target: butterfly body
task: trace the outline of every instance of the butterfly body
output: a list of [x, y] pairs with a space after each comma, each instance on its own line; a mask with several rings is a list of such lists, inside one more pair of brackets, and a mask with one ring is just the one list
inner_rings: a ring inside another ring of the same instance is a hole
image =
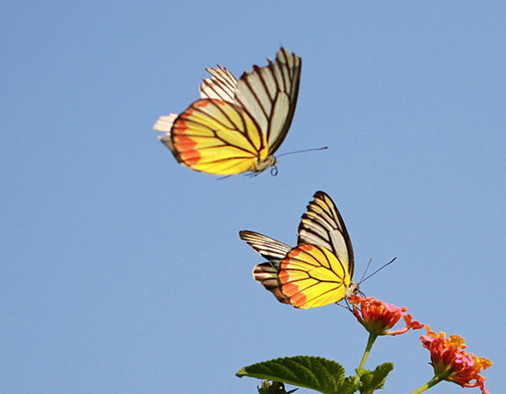
[[261, 255], [269, 261], [255, 266], [253, 272], [254, 279], [262, 284], [267, 290], [271, 291], [280, 302], [304, 309], [335, 303], [359, 291], [358, 286], [353, 280], [354, 263], [352, 245], [343, 220], [334, 204], [328, 195], [323, 192], [317, 192], [314, 196], [314, 200], [310, 202], [299, 227], [298, 245], [293, 248], [281, 242], [261, 234], [249, 231], [241, 231], [240, 236]]
[[253, 66], [253, 72], [245, 72], [238, 81], [225, 67], [207, 68], [212, 77], [204, 80], [200, 87], [201, 99], [194, 102], [180, 114], [172, 114], [160, 117], [154, 126], [155, 130], [167, 133], [159, 139], [171, 150], [178, 162], [191, 169], [217, 175], [231, 175], [248, 172], [258, 173], [277, 164], [274, 154], [285, 138], [294, 115], [300, 78], [301, 59], [281, 47], [274, 62], [269, 59], [269, 65], [264, 67]]

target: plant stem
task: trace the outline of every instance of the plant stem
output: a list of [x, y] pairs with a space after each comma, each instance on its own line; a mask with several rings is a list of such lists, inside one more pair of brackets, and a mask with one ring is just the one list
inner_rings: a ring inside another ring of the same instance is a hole
[[417, 394], [429, 389], [441, 381], [444, 380], [444, 377], [442, 377], [434, 376], [431, 380], [416, 390], [411, 393], [412, 394]]
[[[364, 352], [362, 359], [358, 368], [358, 370], [363, 369], [364, 366], [369, 355], [371, 349], [378, 335], [371, 333], [370, 332], [369, 336], [365, 351]], [[359, 375], [358, 372], [354, 379], [354, 384], [357, 384], [359, 380]]]

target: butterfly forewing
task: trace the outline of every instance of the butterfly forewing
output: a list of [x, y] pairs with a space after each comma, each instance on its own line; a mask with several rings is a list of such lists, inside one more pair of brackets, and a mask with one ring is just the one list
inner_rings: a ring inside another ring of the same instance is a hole
[[245, 108], [257, 121], [262, 131], [266, 136], [269, 147], [269, 154], [273, 154], [279, 147], [283, 141], [291, 124], [295, 110], [300, 80], [301, 64], [301, 59], [294, 54], [288, 52], [283, 48], [278, 51], [275, 62], [269, 61], [269, 65], [264, 67], [254, 66], [253, 71], [244, 73], [238, 81], [235, 96], [235, 102]]
[[332, 251], [340, 261], [348, 266], [348, 270], [351, 276], [353, 276], [354, 268], [354, 259], [352, 243], [343, 220], [340, 214], [332, 200], [326, 193], [320, 191], [315, 193], [314, 198], [307, 207], [307, 211], [303, 214], [299, 229], [298, 244], [308, 243], [322, 246]]

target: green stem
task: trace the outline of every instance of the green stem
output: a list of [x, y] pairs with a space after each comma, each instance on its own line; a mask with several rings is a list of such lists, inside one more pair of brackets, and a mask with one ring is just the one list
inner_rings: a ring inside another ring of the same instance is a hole
[[444, 377], [442, 377], [434, 376], [431, 380], [416, 390], [411, 393], [412, 394], [417, 394], [427, 390], [443, 380], [444, 380]]
[[[364, 352], [362, 359], [358, 368], [358, 370], [363, 369], [364, 366], [369, 355], [371, 349], [378, 335], [371, 333], [370, 332], [369, 336], [365, 351]], [[358, 372], [354, 379], [354, 384], [357, 384], [359, 380], [359, 375]]]

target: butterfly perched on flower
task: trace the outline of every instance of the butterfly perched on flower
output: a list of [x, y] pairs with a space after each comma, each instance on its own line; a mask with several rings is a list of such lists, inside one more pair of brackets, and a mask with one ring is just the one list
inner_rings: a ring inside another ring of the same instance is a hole
[[268, 59], [268, 65], [263, 67], [253, 66], [252, 72], [244, 72], [239, 80], [227, 69], [219, 66], [205, 69], [212, 75], [200, 85], [201, 99], [194, 102], [180, 114], [172, 114], [160, 117], [154, 125], [154, 130], [167, 133], [159, 139], [169, 148], [178, 162], [191, 169], [217, 175], [232, 175], [246, 172], [259, 173], [276, 164], [275, 153], [285, 138], [292, 121], [296, 105], [299, 87], [301, 68], [301, 58], [281, 47], [274, 61]]
[[240, 231], [240, 237], [269, 262], [254, 266], [253, 273], [254, 279], [259, 282], [281, 302], [305, 309], [336, 303], [358, 292], [358, 284], [353, 281], [354, 259], [352, 244], [344, 222], [332, 199], [324, 192], [318, 191], [307, 207], [307, 211], [303, 215], [299, 226], [297, 246], [292, 247], [264, 235], [250, 231]]

